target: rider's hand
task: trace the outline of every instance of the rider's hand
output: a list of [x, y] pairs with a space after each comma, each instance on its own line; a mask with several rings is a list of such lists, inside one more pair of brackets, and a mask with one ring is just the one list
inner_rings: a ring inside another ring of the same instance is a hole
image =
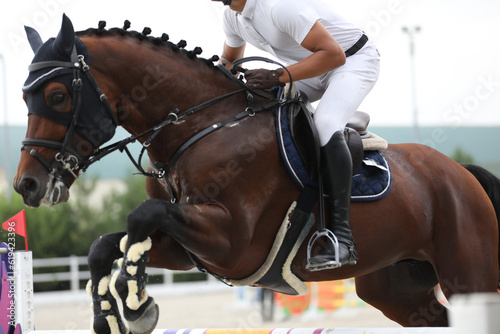
[[259, 69], [251, 70], [246, 70], [245, 75], [246, 80], [249, 87], [255, 89], [270, 89], [276, 86], [281, 86], [281, 87], [285, 86], [285, 83], [279, 82], [279, 77], [285, 72], [281, 68], [276, 70]]

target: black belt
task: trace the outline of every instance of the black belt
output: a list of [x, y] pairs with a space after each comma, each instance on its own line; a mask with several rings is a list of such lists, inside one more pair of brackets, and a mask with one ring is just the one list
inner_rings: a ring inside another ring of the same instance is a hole
[[346, 57], [352, 56], [353, 55], [357, 52], [365, 45], [368, 40], [368, 38], [364, 33], [357, 42], [351, 47], [347, 50], [345, 52]]

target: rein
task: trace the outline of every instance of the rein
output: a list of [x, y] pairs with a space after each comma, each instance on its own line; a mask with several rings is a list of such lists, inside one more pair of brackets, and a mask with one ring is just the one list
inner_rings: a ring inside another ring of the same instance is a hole
[[[279, 106], [297, 101], [291, 98], [289, 93], [285, 99], [281, 100], [270, 97], [250, 88], [243, 82], [235, 77], [233, 72], [227, 69], [222, 65], [218, 63], [217, 68], [225, 74], [229, 78], [240, 85], [242, 88], [232, 93], [227, 94], [213, 100], [211, 100], [184, 112], [181, 117], [189, 115], [230, 96], [241, 92], [246, 91], [247, 95], [247, 99], [249, 106], [242, 112], [217, 123], [215, 123], [196, 134], [186, 141], [174, 154], [167, 165], [161, 162], [152, 162], [150, 165], [157, 171], [152, 173], [144, 172], [139, 163], [138, 170], [144, 175], [159, 178], [165, 178], [171, 198], [172, 203], [176, 202], [176, 198], [174, 192], [169, 176], [176, 163], [185, 151], [195, 143], [209, 134], [224, 127], [225, 125], [242, 119], [249, 116], [252, 117], [263, 111], [270, 110]], [[254, 94], [264, 98], [271, 100], [271, 102], [258, 108], [254, 107]], [[238, 64], [246, 61], [267, 59], [265, 60], [269, 62], [275, 62], [269, 59], [258, 57], [251, 57], [238, 60]], [[149, 145], [145, 147], [145, 143], [140, 153], [139, 162], [144, 151]]]
[[[274, 98], [252, 89], [243, 82], [234, 76], [234, 71], [230, 71], [220, 64], [216, 67], [229, 78], [242, 88], [220, 96], [188, 109], [181, 113], [176, 108], [168, 114], [165, 120], [157, 125], [135, 136], [130, 136], [105, 147], [98, 149], [88, 158], [84, 158], [69, 144], [77, 124], [81, 108], [83, 82], [81, 78], [82, 72], [86, 75], [112, 119], [114, 126], [118, 126], [119, 122], [106, 97], [99, 88], [90, 71], [90, 67], [86, 64], [82, 55], [78, 55], [74, 46], [70, 62], [54, 61], [45, 61], [31, 64], [28, 68], [31, 72], [50, 67], [61, 68], [73, 68], [73, 90], [72, 120], [62, 142], [36, 138], [26, 138], [22, 143], [22, 149], [26, 150], [42, 164], [56, 179], [63, 180], [64, 173], [69, 172], [75, 179], [79, 177], [78, 170], [83, 174], [89, 166], [115, 151], [125, 152], [140, 174], [148, 177], [165, 178], [167, 183], [172, 202], [177, 202], [170, 180], [168, 176], [178, 160], [187, 149], [202, 138], [232, 122], [237, 121], [249, 116], [251, 117], [262, 111], [269, 110], [296, 101], [296, 98], [290, 98], [290, 91], [285, 98], [281, 100]], [[156, 171], [150, 172], [145, 171], [141, 164], [142, 157], [144, 153], [159, 133], [169, 124], [175, 124], [182, 119], [242, 92], [246, 92], [247, 96], [248, 106], [245, 110], [220, 122], [215, 123], [191, 137], [183, 144], [179, 148], [174, 154], [167, 165], [161, 162], [151, 162], [151, 166]], [[126, 146], [147, 135], [151, 136], [142, 144], [142, 148], [137, 161]], [[30, 146], [44, 147], [60, 151], [55, 156], [55, 161], [51, 163]], [[267, 58], [257, 57], [251, 57], [238, 60], [234, 62], [236, 70], [243, 70], [237, 65], [244, 62], [257, 60], [276, 64], [286, 69], [283, 65]], [[260, 107], [254, 107], [254, 96], [259, 96], [272, 101]]]
[[[177, 108], [170, 112], [165, 120], [161, 123], [135, 136], [131, 136], [98, 150], [93, 156], [85, 161], [81, 166], [86, 169], [92, 164], [98, 161], [105, 156], [117, 150], [121, 152], [125, 151], [131, 161], [137, 169], [141, 175], [157, 178], [163, 178], [165, 174], [164, 170], [158, 167], [157, 172], [148, 172], [144, 170], [141, 164], [142, 157], [144, 153], [156, 137], [167, 125], [176, 123], [180, 120], [201, 110], [217, 103], [225, 99], [244, 91], [243, 88], [218, 97], [191, 108], [179, 114], [178, 115], [179, 110]], [[141, 151], [137, 160], [134, 159], [127, 147], [127, 145], [134, 142], [139, 138], [146, 136], [146, 135], [151, 134], [149, 138], [143, 143]]]

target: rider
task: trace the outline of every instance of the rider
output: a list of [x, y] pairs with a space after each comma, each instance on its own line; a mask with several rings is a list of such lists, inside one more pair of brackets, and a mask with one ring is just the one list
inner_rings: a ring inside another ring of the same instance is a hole
[[[298, 89], [305, 93], [312, 102], [321, 99], [315, 111], [314, 121], [319, 137], [321, 148], [321, 170], [328, 193], [331, 210], [330, 228], [338, 239], [340, 248], [339, 253], [340, 265], [356, 265], [357, 255], [349, 221], [352, 169], [351, 156], [344, 137], [344, 127], [376, 82], [379, 74], [379, 55], [377, 49], [361, 30], [340, 16], [322, 0], [211, 0], [221, 1], [229, 8], [224, 11], [223, 25], [226, 38], [220, 62], [231, 68], [234, 60], [243, 58], [246, 42], [271, 54], [286, 64], [289, 72]], [[268, 89], [278, 85], [282, 86], [289, 81], [288, 75], [283, 75], [283, 69], [274, 70], [257, 69], [245, 71], [245, 76], [249, 87], [257, 89]], [[310, 259], [311, 270], [320, 270], [331, 268], [336, 262], [333, 244], [327, 243], [325, 250]]]

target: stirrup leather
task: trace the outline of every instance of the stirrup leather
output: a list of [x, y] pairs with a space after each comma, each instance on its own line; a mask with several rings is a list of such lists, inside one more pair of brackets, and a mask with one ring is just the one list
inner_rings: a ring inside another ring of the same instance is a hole
[[[320, 231], [316, 231], [312, 236], [309, 241], [307, 251], [307, 259], [306, 270], [311, 271], [318, 271], [337, 268], [341, 266], [339, 257], [340, 249], [338, 240], [334, 233], [327, 229]], [[333, 245], [335, 253], [335, 260], [329, 261], [325, 263], [319, 264], [314, 264], [310, 263], [311, 255], [311, 251], [314, 244], [318, 239], [324, 237]]]

